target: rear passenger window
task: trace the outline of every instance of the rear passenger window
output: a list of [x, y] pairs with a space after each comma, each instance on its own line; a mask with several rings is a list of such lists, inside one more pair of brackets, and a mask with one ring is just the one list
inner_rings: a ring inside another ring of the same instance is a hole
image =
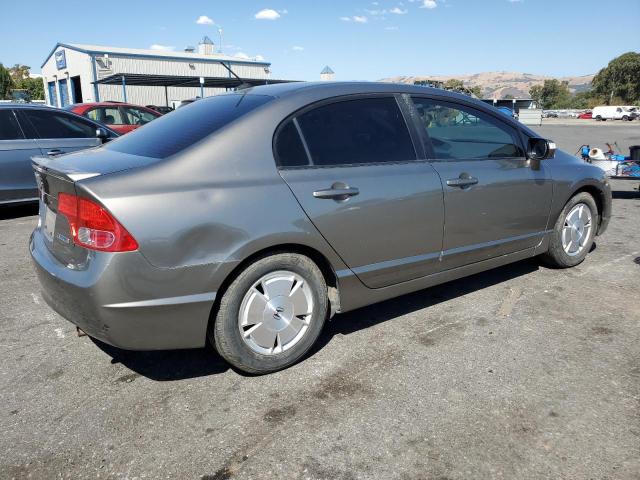
[[422, 98], [412, 98], [418, 111], [421, 122], [430, 138], [436, 159], [445, 159], [460, 160], [523, 157], [524, 153], [521, 147], [516, 130], [482, 112], [467, 106], [450, 104]]
[[283, 167], [305, 166], [309, 164], [308, 158], [299, 134], [293, 120], [289, 120], [281, 127], [276, 137], [275, 146], [276, 161], [278, 166]]
[[0, 112], [0, 140], [10, 140], [23, 139], [24, 137], [13, 111], [6, 109], [2, 109]]
[[39, 137], [43, 139], [72, 138], [94, 138], [96, 135], [96, 127], [92, 124], [75, 116], [57, 111], [38, 110], [30, 109], [23, 109], [24, 116], [28, 119], [35, 129]]
[[318, 166], [344, 165], [408, 161], [417, 159], [409, 132], [395, 98], [389, 97], [380, 97], [336, 102], [319, 107], [296, 117], [307, 144], [313, 165]]

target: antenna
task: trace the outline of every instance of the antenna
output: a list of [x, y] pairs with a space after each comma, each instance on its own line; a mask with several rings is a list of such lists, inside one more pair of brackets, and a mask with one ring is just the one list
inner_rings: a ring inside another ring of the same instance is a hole
[[220, 27], [218, 28], [219, 38], [219, 47], [218, 52], [220, 53], [224, 52], [222, 51], [223, 45], [223, 31], [222, 27]]

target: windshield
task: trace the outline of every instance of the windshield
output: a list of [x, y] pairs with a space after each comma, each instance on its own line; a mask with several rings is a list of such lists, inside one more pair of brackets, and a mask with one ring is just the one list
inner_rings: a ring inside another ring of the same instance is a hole
[[152, 122], [107, 144], [104, 148], [129, 154], [164, 159], [185, 149], [240, 117], [273, 99], [269, 96], [245, 94], [224, 94], [203, 99], [160, 117]]

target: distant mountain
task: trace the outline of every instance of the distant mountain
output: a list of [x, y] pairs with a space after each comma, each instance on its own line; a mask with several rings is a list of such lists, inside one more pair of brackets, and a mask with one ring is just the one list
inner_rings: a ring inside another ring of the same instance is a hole
[[[517, 98], [530, 98], [529, 89], [535, 85], [541, 85], [547, 79], [551, 79], [555, 77], [515, 72], [485, 72], [474, 74], [445, 76], [441, 75], [427, 76], [399, 76], [382, 79], [383, 82], [405, 83], [412, 84], [416, 81], [432, 80], [445, 82], [450, 79], [462, 80], [465, 86], [472, 88], [478, 85], [482, 90], [484, 98], [503, 98], [508, 95]], [[561, 77], [557, 80], [569, 81], [569, 87], [572, 92], [580, 92], [590, 88], [594, 75], [571, 77]]]

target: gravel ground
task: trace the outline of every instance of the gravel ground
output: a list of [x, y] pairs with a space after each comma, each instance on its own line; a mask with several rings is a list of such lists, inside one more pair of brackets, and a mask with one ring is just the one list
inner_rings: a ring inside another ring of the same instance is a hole
[[[231, 369], [211, 350], [138, 353], [120, 351], [76, 336], [74, 327], [45, 306], [27, 254], [28, 235], [37, 222], [33, 209], [7, 210], [0, 222], [0, 282], [2, 358], [0, 371], [0, 478], [112, 478], [251, 479], [274, 478], [315, 479], [543, 479], [640, 479], [640, 198], [636, 182], [614, 181], [614, 215], [609, 229], [583, 264], [570, 270], [549, 270], [531, 259], [333, 318], [310, 358], [285, 371], [262, 377], [245, 376]], [[549, 136], [573, 146], [583, 141], [559, 126]]]

